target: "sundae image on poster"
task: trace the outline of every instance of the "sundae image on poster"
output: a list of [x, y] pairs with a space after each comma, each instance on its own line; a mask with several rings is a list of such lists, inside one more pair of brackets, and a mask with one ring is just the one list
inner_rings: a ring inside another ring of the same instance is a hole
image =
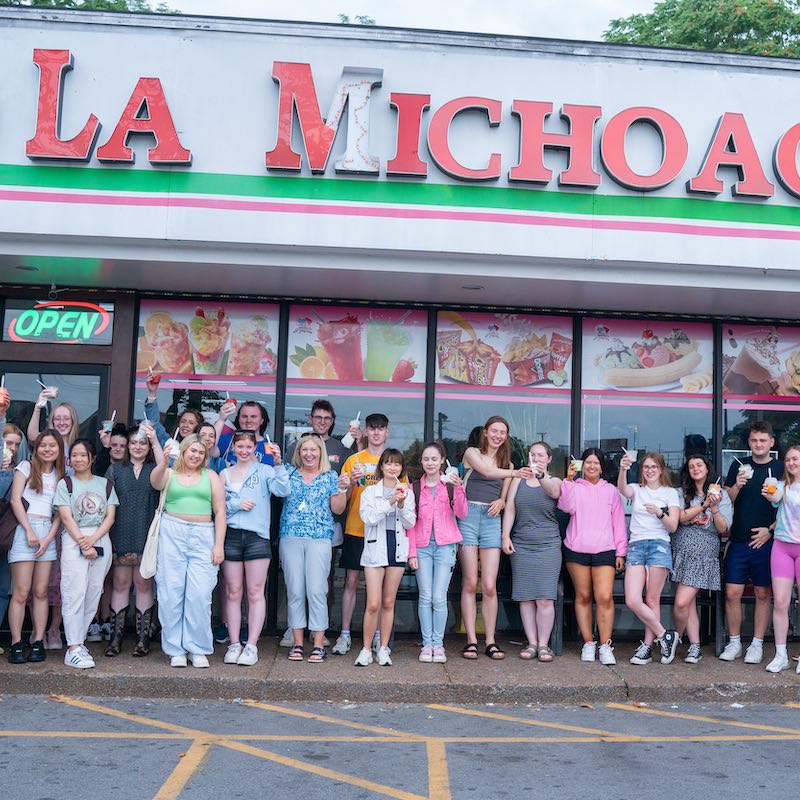
[[735, 325], [725, 325], [723, 341], [723, 393], [727, 395], [800, 396], [800, 328]]
[[138, 373], [147, 373], [150, 369], [155, 373], [178, 374], [247, 376], [274, 375], [276, 370], [276, 355], [271, 346], [270, 324], [277, 331], [278, 307], [252, 304], [222, 303], [211, 301], [198, 304], [193, 302], [145, 300], [141, 304], [136, 368]]
[[424, 382], [424, 370], [418, 366], [425, 363], [425, 350], [427, 318], [425, 312], [384, 309], [295, 306], [291, 312], [288, 377], [293, 378], [340, 381], [349, 384], [361, 382]]
[[437, 323], [437, 381], [457, 382], [477, 386], [507, 386], [547, 388], [565, 388], [569, 386], [572, 345], [571, 320], [559, 317], [536, 317], [527, 315], [443, 311], [439, 313]]
[[711, 394], [713, 373], [713, 334], [711, 325], [699, 323], [682, 324], [670, 322], [586, 318], [583, 324], [584, 388], [682, 392], [692, 394]]

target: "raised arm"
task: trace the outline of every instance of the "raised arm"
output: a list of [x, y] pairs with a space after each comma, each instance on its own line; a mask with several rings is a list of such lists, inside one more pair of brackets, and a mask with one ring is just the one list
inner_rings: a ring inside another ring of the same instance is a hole
[[627, 476], [627, 472], [633, 462], [629, 455], [628, 456], [627, 451], [621, 460], [617, 483], [617, 487], [620, 493], [627, 499], [633, 499], [635, 492], [634, 487], [628, 483]]
[[492, 480], [501, 480], [513, 478], [522, 478], [526, 479], [532, 477], [532, 472], [529, 467], [525, 467], [518, 469], [513, 467], [507, 468], [500, 468], [493, 464], [491, 460], [476, 447], [470, 447], [465, 452], [463, 460], [466, 467], [474, 469], [483, 475], [483, 476]]

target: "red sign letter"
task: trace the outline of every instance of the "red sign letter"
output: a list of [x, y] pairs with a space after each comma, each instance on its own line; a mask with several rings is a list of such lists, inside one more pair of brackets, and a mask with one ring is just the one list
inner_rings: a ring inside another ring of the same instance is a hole
[[[603, 163], [610, 176], [619, 184], [628, 188], [647, 191], [651, 191], [666, 186], [676, 178], [684, 167], [688, 154], [688, 144], [685, 134], [677, 120], [668, 113], [656, 108], [646, 107], [633, 107], [624, 110], [613, 117], [607, 124], [603, 133], [600, 152]], [[661, 164], [657, 171], [649, 175], [642, 175], [633, 171], [628, 163], [625, 151], [626, 135], [631, 126], [638, 122], [649, 124], [654, 128], [661, 138], [663, 154]]]
[[798, 144], [800, 144], [800, 123], [792, 127], [782, 136], [777, 145], [774, 154], [774, 166], [776, 174], [781, 183], [787, 191], [796, 196], [800, 197], [800, 177], [797, 164]]
[[397, 129], [396, 150], [394, 158], [387, 162], [386, 169], [388, 175], [418, 176], [425, 177], [428, 171], [428, 164], [419, 158], [419, 143], [422, 113], [430, 106], [430, 95], [391, 93], [390, 98], [390, 105], [397, 109]]
[[509, 173], [509, 180], [547, 184], [551, 180], [554, 173], [543, 164], [543, 152], [545, 147], [569, 150], [568, 168], [559, 175], [559, 185], [598, 187], [602, 178], [593, 168], [593, 133], [595, 124], [603, 111], [599, 106], [563, 105], [560, 116], [570, 124], [570, 133], [548, 133], [543, 130], [545, 120], [552, 113], [553, 103], [515, 100], [512, 104], [512, 113], [520, 117], [520, 161]]
[[721, 166], [737, 168], [739, 178], [733, 185], [731, 190], [733, 195], [742, 195], [766, 198], [774, 195], [774, 185], [767, 181], [743, 114], [726, 112], [720, 120], [699, 174], [688, 182], [687, 187], [688, 191], [717, 194], [723, 190], [723, 182], [717, 178], [717, 171]]
[[26, 155], [32, 159], [45, 158], [86, 161], [90, 158], [96, 137], [100, 129], [99, 119], [92, 113], [81, 132], [71, 139], [65, 140], [60, 138], [59, 124], [61, 107], [61, 89], [65, 73], [72, 69], [73, 61], [70, 50], [56, 50], [34, 49], [33, 61], [39, 67], [40, 77], [36, 128], [34, 137], [26, 143]]
[[496, 152], [490, 156], [487, 166], [481, 169], [467, 168], [456, 160], [449, 148], [449, 131], [451, 123], [457, 114], [467, 110], [485, 110], [488, 116], [490, 128], [500, 124], [502, 104], [499, 100], [477, 97], [462, 97], [450, 101], [437, 110], [432, 117], [428, 130], [428, 150], [440, 169], [454, 177], [466, 180], [494, 180], [500, 177], [501, 157]]
[[140, 78], [136, 85], [115, 129], [108, 141], [97, 150], [97, 160], [105, 161], [133, 163], [135, 158], [133, 151], [127, 145], [129, 136], [135, 134], [149, 134], [155, 137], [156, 145], [148, 150], [148, 160], [154, 164], [182, 164], [187, 165], [191, 163], [191, 152], [182, 147], [169, 110], [160, 80], [156, 78]]

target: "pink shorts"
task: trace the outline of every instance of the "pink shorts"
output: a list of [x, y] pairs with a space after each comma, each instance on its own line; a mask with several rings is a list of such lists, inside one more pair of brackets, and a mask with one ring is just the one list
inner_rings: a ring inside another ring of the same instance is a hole
[[771, 554], [771, 573], [773, 578], [781, 578], [791, 580], [797, 580], [800, 584], [800, 543], [790, 543], [776, 539], [773, 543]]

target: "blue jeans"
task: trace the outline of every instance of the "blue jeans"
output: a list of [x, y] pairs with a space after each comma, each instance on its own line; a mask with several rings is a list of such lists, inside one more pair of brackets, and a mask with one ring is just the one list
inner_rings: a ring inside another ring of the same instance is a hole
[[418, 592], [418, 611], [423, 642], [423, 646], [442, 646], [448, 614], [447, 594], [456, 559], [456, 544], [437, 545], [432, 534], [429, 544], [417, 550], [418, 566], [416, 573]]

